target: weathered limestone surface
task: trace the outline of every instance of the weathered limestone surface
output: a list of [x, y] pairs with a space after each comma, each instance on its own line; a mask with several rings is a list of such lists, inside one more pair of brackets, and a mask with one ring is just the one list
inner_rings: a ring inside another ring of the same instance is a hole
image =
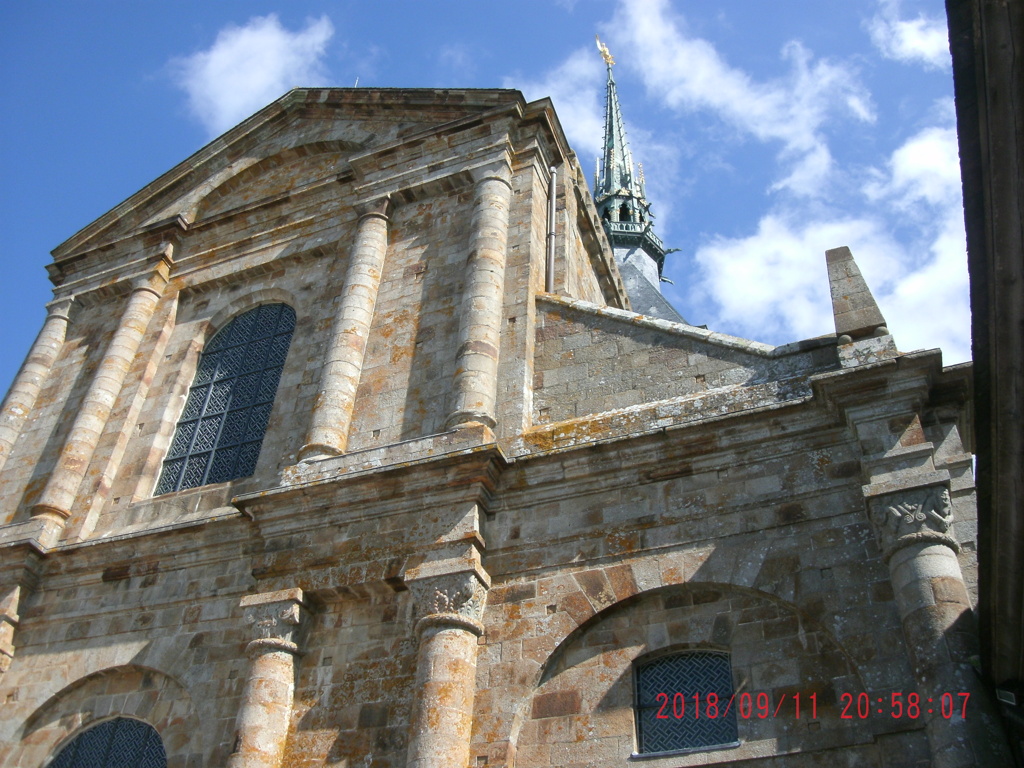
[[[631, 312], [622, 281], [581, 172], [547, 100], [526, 104], [516, 91], [309, 89], [284, 96], [56, 248], [50, 272], [60, 296], [76, 296], [70, 320], [50, 317], [10, 398], [14, 418], [0, 426], [0, 707], [0, 768], [44, 765], [73, 736], [111, 716], [141, 718], [159, 732], [172, 768], [204, 765], [626, 768], [635, 764], [634, 664], [650, 655], [703, 648], [728, 653], [735, 690], [770, 700], [772, 716], [738, 718], [739, 745], [644, 759], [644, 765], [863, 766], [994, 765], [1001, 743], [971, 669], [976, 517], [965, 368], [943, 369], [937, 353], [899, 354], [891, 338], [860, 322], [848, 340], [828, 337], [773, 347]], [[240, 312], [280, 301], [298, 318], [256, 467], [252, 476], [155, 497], [153, 492], [205, 345]], [[972, 694], [965, 718], [929, 713], [894, 718], [887, 707], [894, 692]], [[543, 292], [548, 174], [557, 168], [555, 293]], [[173, 242], [160, 302], [150, 289], [123, 290]], [[867, 716], [849, 716], [863, 696], [874, 705]], [[843, 278], [852, 287], [854, 264], [842, 254]]]

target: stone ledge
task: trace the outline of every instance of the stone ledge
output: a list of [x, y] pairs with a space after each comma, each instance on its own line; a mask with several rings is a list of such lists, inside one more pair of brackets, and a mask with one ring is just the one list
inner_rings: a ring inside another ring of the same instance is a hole
[[[332, 457], [309, 460], [284, 468], [281, 474], [281, 486], [286, 487], [302, 485], [353, 473], [405, 464], [493, 444], [495, 440], [493, 433], [487, 426], [479, 425], [395, 443], [377, 448], [367, 449]], [[247, 494], [239, 498], [248, 498]]]

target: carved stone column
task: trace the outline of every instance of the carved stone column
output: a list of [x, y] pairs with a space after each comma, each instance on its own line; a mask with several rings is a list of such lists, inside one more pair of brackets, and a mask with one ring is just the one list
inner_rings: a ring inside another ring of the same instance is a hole
[[116, 331], [93, 377], [53, 471], [33, 510], [33, 517], [49, 518], [61, 527], [68, 516], [106, 424], [168, 279], [169, 263], [162, 259], [152, 272], [137, 279]]
[[[985, 689], [981, 685], [969, 658], [976, 653], [977, 633], [969, 599], [956, 555], [960, 548], [952, 534], [953, 512], [949, 492], [943, 484], [901, 490], [868, 497], [869, 518], [890, 569], [891, 579], [922, 702], [922, 709], [935, 768], [958, 768], [965, 766], [1009, 765], [1010, 758]], [[941, 696], [951, 693], [955, 704], [953, 719], [941, 716]], [[961, 717], [962, 694], [968, 694], [966, 718]]]
[[410, 582], [419, 618], [417, 622], [418, 650], [415, 692], [419, 698], [415, 705], [407, 763], [408, 768], [448, 768], [467, 765], [469, 761], [478, 640], [483, 633], [481, 619], [487, 588], [475, 572], [469, 571]]
[[68, 323], [68, 316], [74, 298], [64, 298], [48, 304], [48, 315], [36, 340], [0, 408], [0, 468], [1, 470], [33, 407], [65, 340]]
[[276, 592], [244, 596], [241, 601], [246, 623], [251, 627], [254, 638], [247, 646], [247, 653], [251, 660], [241, 706], [237, 715], [235, 749], [228, 761], [229, 768], [278, 768], [281, 764], [290, 722], [295, 685], [294, 659], [300, 652], [298, 642], [305, 611], [302, 589], [290, 589]]
[[299, 452], [299, 460], [341, 454], [345, 451], [371, 323], [377, 298], [388, 241], [388, 213], [391, 199], [386, 197], [370, 204], [363, 210], [347, 270], [342, 294], [333, 323], [325, 361], [320, 380], [320, 388], [314, 407], [311, 426], [305, 443]]
[[451, 414], [445, 422], [448, 430], [476, 422], [494, 428], [498, 362], [504, 291], [504, 278], [511, 197], [511, 168], [506, 160], [481, 172], [476, 183], [476, 199], [471, 223], [473, 234], [460, 313], [460, 322]]

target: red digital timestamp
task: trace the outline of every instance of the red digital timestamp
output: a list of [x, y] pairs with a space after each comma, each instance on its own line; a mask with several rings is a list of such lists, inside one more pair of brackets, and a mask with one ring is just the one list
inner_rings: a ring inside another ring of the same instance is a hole
[[937, 714], [948, 720], [955, 718], [967, 719], [967, 706], [970, 696], [969, 692], [943, 693], [936, 699], [932, 697], [925, 697], [918, 693], [893, 691], [888, 698], [876, 696], [873, 701], [871, 695], [863, 692], [858, 694], [844, 693], [840, 695], [840, 718], [850, 720], [862, 720], [879, 715], [897, 719], [906, 718], [917, 719], [925, 715]]
[[[740, 719], [772, 719], [780, 717], [818, 719], [818, 693], [785, 693], [775, 699], [767, 692], [743, 692], [726, 698], [715, 693], [661, 693], [655, 695], [656, 706], [654, 715], [656, 719], [714, 719], [728, 717], [733, 710]], [[896, 719], [906, 718], [915, 719], [936, 713], [948, 720], [956, 717], [966, 719], [970, 692], [943, 693], [936, 699], [913, 692], [892, 691], [888, 698], [877, 696], [873, 699], [868, 693], [844, 693], [840, 695], [839, 718], [846, 720], [862, 720], [881, 715]]]
[[769, 719], [784, 716], [798, 719], [802, 717], [817, 718], [817, 693], [804, 694], [796, 693], [782, 694], [775, 702], [768, 692], [744, 692], [725, 698], [713, 692], [684, 694], [680, 692], [670, 694], [662, 692], [656, 694], [657, 710], [654, 716], [658, 719], [714, 719], [728, 717], [733, 708], [740, 719]]

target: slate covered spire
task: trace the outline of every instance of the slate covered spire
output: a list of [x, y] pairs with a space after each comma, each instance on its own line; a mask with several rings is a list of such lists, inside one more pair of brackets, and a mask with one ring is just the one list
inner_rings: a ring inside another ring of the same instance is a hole
[[[642, 176], [636, 171], [626, 134], [613, 73], [614, 60], [604, 45], [598, 41], [599, 47], [607, 67], [606, 106], [602, 163], [595, 186], [595, 197], [601, 200], [602, 212], [609, 208], [605, 203], [614, 197], [627, 204], [641, 202], [646, 210]], [[635, 206], [630, 206], [631, 211], [635, 210]]]
[[594, 190], [594, 201], [607, 233], [625, 282], [631, 303], [636, 311], [676, 322], [686, 322], [661, 294], [660, 284], [666, 251], [661, 239], [654, 233], [650, 204], [646, 199], [642, 167], [634, 165], [626, 134], [613, 73], [614, 60], [605, 45], [597, 38], [597, 46], [607, 66], [606, 103], [603, 149], [603, 157], [599, 159]]

